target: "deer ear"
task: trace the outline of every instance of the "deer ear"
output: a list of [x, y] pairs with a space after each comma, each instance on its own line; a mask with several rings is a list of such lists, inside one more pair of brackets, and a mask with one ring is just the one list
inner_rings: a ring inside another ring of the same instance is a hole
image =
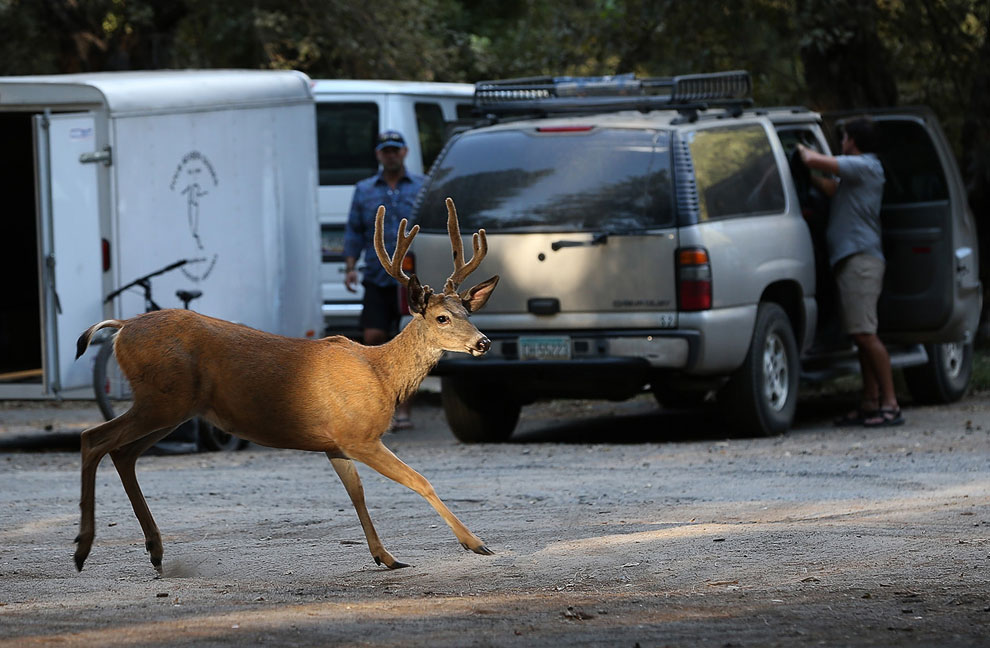
[[407, 288], [408, 305], [410, 312], [422, 315], [425, 312], [429, 297], [432, 292], [430, 288], [422, 285], [414, 273], [410, 278]]
[[465, 308], [470, 312], [475, 312], [481, 309], [487, 302], [499, 280], [499, 276], [496, 275], [491, 278], [480, 283], [469, 289], [462, 292], [459, 296]]

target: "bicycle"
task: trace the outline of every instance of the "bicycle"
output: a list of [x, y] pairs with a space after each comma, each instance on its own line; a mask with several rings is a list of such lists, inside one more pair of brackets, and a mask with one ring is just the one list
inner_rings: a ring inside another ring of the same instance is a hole
[[[130, 395], [129, 383], [117, 364], [113, 351], [113, 333], [104, 337], [98, 351], [93, 369], [93, 387], [98, 406], [105, 419], [109, 421], [129, 407]], [[159, 443], [191, 440], [199, 451], [234, 451], [246, 447], [249, 443], [226, 433], [201, 418], [195, 418], [183, 423]], [[198, 259], [183, 259], [139, 278], [105, 296], [104, 303], [108, 303], [126, 290], [136, 287], [142, 288], [146, 312], [164, 310], [153, 300], [151, 278], [177, 269]], [[190, 302], [202, 296], [202, 290], [177, 290], [176, 295], [188, 310]]]

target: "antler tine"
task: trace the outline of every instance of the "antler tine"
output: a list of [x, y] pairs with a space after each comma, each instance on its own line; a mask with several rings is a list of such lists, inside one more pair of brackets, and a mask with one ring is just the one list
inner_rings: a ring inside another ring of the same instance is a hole
[[455, 293], [458, 287], [480, 264], [487, 253], [487, 242], [485, 229], [481, 229], [472, 236], [473, 252], [471, 260], [465, 263], [463, 247], [455, 205], [453, 200], [448, 197], [446, 203], [448, 214], [448, 231], [451, 242], [454, 270], [445, 283], [444, 293]]
[[407, 235], [406, 230], [408, 222], [404, 217], [400, 222], [398, 229], [395, 250], [391, 258], [387, 254], [384, 241], [384, 222], [385, 208], [382, 204], [378, 209], [375, 222], [374, 245], [376, 253], [386, 272], [404, 286], [408, 286], [410, 279], [402, 269], [402, 262], [414, 238], [420, 229], [418, 225], [414, 225]]

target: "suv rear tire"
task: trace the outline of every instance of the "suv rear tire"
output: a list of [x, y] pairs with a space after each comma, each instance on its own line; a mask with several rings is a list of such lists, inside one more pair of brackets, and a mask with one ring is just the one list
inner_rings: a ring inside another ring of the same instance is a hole
[[441, 401], [449, 427], [456, 438], [465, 443], [496, 443], [508, 440], [515, 428], [521, 411], [521, 404], [513, 399], [507, 399], [501, 389], [493, 384], [480, 381], [473, 381], [457, 376], [444, 376], [441, 380]]
[[726, 424], [732, 426], [731, 436], [771, 436], [783, 434], [789, 428], [794, 416], [798, 394], [799, 368], [798, 350], [791, 323], [784, 310], [778, 304], [766, 302], [759, 305], [753, 334], [745, 361], [722, 390], [720, 396], [726, 403]]
[[903, 369], [905, 381], [914, 400], [921, 404], [945, 404], [958, 401], [967, 391], [972, 373], [973, 357], [973, 348], [972, 343], [925, 344], [925, 348], [930, 360], [924, 365]]

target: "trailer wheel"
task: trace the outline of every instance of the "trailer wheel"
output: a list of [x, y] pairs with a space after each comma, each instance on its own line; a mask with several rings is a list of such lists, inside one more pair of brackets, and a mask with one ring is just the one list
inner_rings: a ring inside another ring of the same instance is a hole
[[113, 354], [113, 342], [116, 333], [104, 336], [93, 367], [93, 380], [94, 394], [99, 408], [105, 420], [109, 421], [128, 409], [131, 401], [131, 392], [129, 383], [121, 371]]

